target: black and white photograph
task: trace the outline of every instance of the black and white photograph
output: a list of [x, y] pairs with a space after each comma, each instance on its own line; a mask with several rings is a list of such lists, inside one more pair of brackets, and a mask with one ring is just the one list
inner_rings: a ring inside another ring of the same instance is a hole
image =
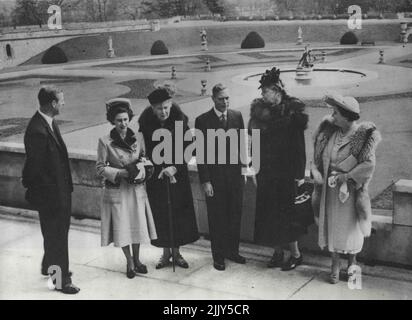
[[111, 300], [160, 301], [154, 318], [224, 318], [231, 316], [256, 319], [253, 301], [318, 300], [412, 300], [412, 0], [0, 0], [0, 300]]

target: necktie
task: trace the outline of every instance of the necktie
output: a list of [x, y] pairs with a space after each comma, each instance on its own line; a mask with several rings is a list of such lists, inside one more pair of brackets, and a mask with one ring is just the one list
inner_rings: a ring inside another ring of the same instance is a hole
[[225, 128], [226, 130], [227, 126], [227, 120], [225, 114], [222, 114], [220, 118], [221, 123], [224, 129]]

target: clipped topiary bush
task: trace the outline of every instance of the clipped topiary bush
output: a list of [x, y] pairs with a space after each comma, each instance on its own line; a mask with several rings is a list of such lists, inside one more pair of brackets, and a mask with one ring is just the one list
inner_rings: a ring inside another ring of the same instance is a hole
[[345, 20], [349, 19], [350, 15], [349, 17], [349, 14], [338, 14], [337, 17], [337, 19], [345, 19]]
[[151, 55], [159, 55], [168, 54], [169, 52], [168, 48], [167, 47], [163, 41], [159, 40], [158, 40], [154, 42], [151, 49]]
[[334, 15], [326, 15], [322, 16], [322, 19], [325, 20], [332, 20], [336, 19], [336, 16]]
[[68, 59], [65, 53], [60, 47], [56, 46], [53, 46], [47, 50], [43, 56], [41, 60], [42, 64], [54, 64], [67, 63]]
[[242, 49], [261, 48], [265, 47], [265, 42], [263, 39], [257, 32], [253, 31], [249, 33], [243, 41], [242, 40], [241, 47]]
[[358, 43], [358, 38], [355, 33], [351, 32], [353, 31], [348, 31], [341, 37], [340, 42], [341, 45], [353, 45]]

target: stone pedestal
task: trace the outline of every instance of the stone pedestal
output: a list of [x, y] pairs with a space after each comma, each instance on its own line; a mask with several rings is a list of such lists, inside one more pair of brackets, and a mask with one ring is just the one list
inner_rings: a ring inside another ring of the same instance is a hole
[[393, 188], [393, 195], [394, 213], [393, 222], [395, 225], [399, 225], [412, 227], [412, 180], [400, 180], [396, 182]]
[[297, 45], [302, 45], [303, 43], [303, 32], [301, 27], [299, 27], [298, 32], [298, 36]]
[[113, 46], [113, 41], [112, 36], [109, 36], [108, 41], [108, 46], [107, 57], [110, 58], [114, 58], [115, 56], [115, 54]]

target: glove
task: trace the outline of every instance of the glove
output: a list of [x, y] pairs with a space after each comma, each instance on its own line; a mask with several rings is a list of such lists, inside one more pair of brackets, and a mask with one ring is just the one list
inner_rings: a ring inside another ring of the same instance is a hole
[[127, 170], [129, 177], [128, 175], [127, 181], [128, 183], [133, 184], [134, 180], [135, 180], [139, 173], [139, 171], [136, 165], [136, 163], [131, 163], [127, 165], [126, 164], [125, 169]]
[[127, 165], [125, 167], [129, 175], [126, 181], [130, 184], [139, 184], [139, 182], [144, 180], [146, 174], [144, 166], [142, 163], [138, 163], [134, 162]]
[[174, 176], [176, 174], [177, 170], [173, 165], [162, 170], [159, 175], [158, 178], [161, 179], [166, 175], [168, 177], [169, 177], [171, 183], [173, 184], [177, 182], [177, 181]]

